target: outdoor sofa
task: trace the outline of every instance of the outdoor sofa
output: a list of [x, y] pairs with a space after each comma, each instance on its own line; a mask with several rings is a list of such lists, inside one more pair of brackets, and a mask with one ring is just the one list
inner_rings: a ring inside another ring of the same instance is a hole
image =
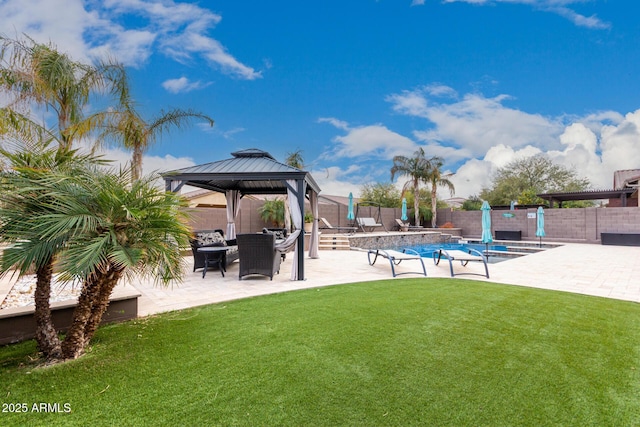
[[228, 266], [232, 262], [238, 259], [239, 255], [236, 245], [236, 240], [225, 240], [223, 230], [219, 229], [212, 230], [200, 230], [194, 231], [193, 239], [189, 239], [193, 255], [194, 263], [193, 271], [205, 267], [206, 255], [197, 249], [204, 247], [230, 246], [229, 250], [221, 252], [215, 255], [222, 257], [219, 262], [214, 262], [210, 259], [209, 267], [215, 267], [218, 265]]

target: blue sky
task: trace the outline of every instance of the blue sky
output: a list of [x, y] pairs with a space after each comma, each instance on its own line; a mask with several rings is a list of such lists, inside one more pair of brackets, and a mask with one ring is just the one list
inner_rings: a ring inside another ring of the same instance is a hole
[[[342, 195], [357, 193], [363, 183], [389, 182], [393, 155], [410, 155], [418, 148], [442, 157], [456, 187], [456, 196], [468, 197], [490, 184], [491, 173], [516, 158], [543, 152], [591, 180], [594, 188], [611, 188], [614, 169], [640, 168], [640, 49], [640, 29], [629, 2], [598, 0], [437, 0], [266, 1], [24, 0], [0, 0], [0, 31], [7, 36], [25, 33], [37, 40], [52, 42], [78, 60], [90, 60], [109, 52], [128, 67], [138, 108], [149, 118], [164, 108], [192, 108], [212, 116], [217, 123], [210, 130], [199, 125], [167, 135], [144, 156], [144, 171], [167, 170], [228, 158], [230, 151], [258, 147], [283, 160], [288, 152], [300, 150], [324, 193]], [[125, 161], [129, 155], [112, 147], [106, 155]]]

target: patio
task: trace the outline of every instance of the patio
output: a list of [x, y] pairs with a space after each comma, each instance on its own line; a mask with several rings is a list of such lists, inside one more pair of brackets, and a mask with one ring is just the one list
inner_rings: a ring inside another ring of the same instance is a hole
[[[282, 264], [280, 273], [271, 280], [262, 276], [251, 276], [238, 281], [238, 263], [230, 264], [225, 278], [217, 271], [210, 271], [203, 280], [201, 271], [192, 272], [192, 256], [184, 257], [188, 264], [184, 282], [169, 288], [154, 287], [151, 282], [138, 282], [133, 285], [142, 295], [139, 299], [139, 315], [144, 316], [160, 312], [183, 309], [188, 307], [293, 290], [364, 281], [392, 279], [390, 267], [387, 263], [368, 264], [366, 252], [354, 251], [320, 251], [320, 259], [305, 258], [306, 280], [294, 281], [289, 278], [292, 262], [291, 256]], [[605, 246], [590, 244], [566, 244], [560, 247], [535, 254], [490, 265], [490, 279], [478, 276], [462, 276], [462, 278], [570, 292], [631, 301], [640, 302], [640, 266], [635, 261], [638, 255], [638, 247]], [[425, 261], [428, 277], [449, 277], [449, 269], [447, 265], [436, 266], [430, 260]], [[482, 265], [470, 264], [464, 269], [481, 273]], [[413, 266], [400, 264], [396, 271], [410, 271]], [[402, 278], [423, 278], [418, 275], [407, 275]], [[424, 285], [429, 285], [427, 277]]]

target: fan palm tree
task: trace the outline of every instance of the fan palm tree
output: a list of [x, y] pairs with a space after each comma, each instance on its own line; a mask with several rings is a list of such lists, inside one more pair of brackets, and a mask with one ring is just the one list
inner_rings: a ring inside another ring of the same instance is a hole
[[419, 185], [421, 181], [424, 181], [430, 168], [430, 161], [425, 156], [425, 152], [422, 147], [415, 151], [413, 157], [398, 155], [393, 158], [393, 166], [391, 169], [391, 182], [397, 174], [406, 176], [410, 179], [403, 185], [401, 197], [403, 197], [406, 191], [412, 188], [414, 196], [414, 209], [415, 225], [420, 225], [419, 200]]
[[[54, 112], [58, 123], [48, 129], [57, 129], [56, 138], [61, 150], [70, 150], [75, 139], [82, 137], [85, 133], [91, 130], [89, 126], [83, 125], [84, 111], [93, 95], [100, 93], [112, 93], [122, 100], [128, 96], [128, 84], [123, 66], [113, 61], [102, 61], [95, 65], [89, 65], [74, 61], [67, 55], [60, 53], [53, 44], [40, 44], [29, 38], [15, 40], [0, 35], [0, 90], [9, 95], [10, 103], [2, 110], [10, 110], [14, 118], [20, 118], [9, 123], [16, 130], [15, 124], [45, 127], [29, 119], [29, 114], [22, 112], [34, 103]], [[7, 132], [7, 122], [3, 121], [0, 127]], [[0, 119], [6, 118], [7, 114], [1, 114]]]
[[46, 331], [45, 345], [40, 348], [48, 359], [68, 359], [80, 356], [89, 342], [101, 320], [113, 289], [122, 277], [138, 274], [154, 276], [162, 285], [182, 277], [183, 265], [180, 249], [188, 246], [189, 231], [183, 211], [179, 208], [185, 204], [178, 194], [164, 192], [154, 186], [155, 176], [131, 183], [129, 174], [114, 174], [95, 167], [76, 168], [71, 174], [68, 170], [40, 170], [33, 168], [34, 173], [27, 173], [26, 168], [16, 168], [18, 173], [5, 173], [3, 183], [9, 191], [2, 191], [0, 239], [13, 244], [2, 255], [0, 265], [3, 274], [14, 268], [25, 275], [34, 264], [38, 278], [36, 293], [36, 305], [41, 298], [48, 308], [49, 290], [54, 260], [63, 280], [80, 280], [82, 287], [71, 325], [63, 341], [59, 341], [52, 323]]
[[100, 159], [87, 155], [79, 155], [74, 151], [61, 150], [54, 146], [55, 139], [48, 142], [38, 142], [24, 146], [0, 150], [9, 166], [1, 173], [0, 198], [0, 241], [10, 245], [0, 256], [0, 273], [5, 275], [8, 271], [17, 270], [19, 275], [29, 274], [35, 267], [36, 279], [35, 300], [36, 339], [39, 348], [48, 359], [58, 359], [62, 357], [60, 341], [52, 320], [49, 300], [54, 263], [68, 236], [66, 228], [59, 229], [55, 237], [50, 237], [49, 230], [43, 228], [40, 219], [52, 214], [58, 200], [56, 194], [39, 191], [40, 187], [37, 183], [48, 177], [52, 170], [73, 176], [84, 169], [87, 164], [104, 164]]
[[434, 156], [429, 161], [430, 166], [425, 174], [424, 181], [431, 185], [431, 210], [432, 214], [431, 219], [432, 227], [435, 228], [437, 219], [437, 189], [439, 186], [446, 187], [450, 190], [451, 196], [453, 196], [455, 189], [454, 185], [448, 178], [454, 175], [452, 174], [443, 174], [441, 169], [443, 165], [443, 161], [440, 157]]
[[172, 109], [166, 112], [161, 110], [159, 115], [147, 121], [139, 113], [130, 99], [125, 99], [119, 109], [112, 111], [102, 112], [92, 117], [91, 121], [95, 127], [102, 128], [101, 139], [113, 140], [124, 148], [132, 151], [131, 170], [131, 178], [134, 182], [142, 177], [142, 163], [143, 155], [147, 150], [164, 132], [168, 132], [173, 128], [179, 128], [189, 124], [194, 119], [203, 119], [212, 127], [215, 121], [207, 115], [192, 110]]
[[108, 305], [110, 295], [122, 277], [147, 276], [154, 277], [159, 284], [166, 285], [172, 281], [181, 280], [185, 266], [180, 250], [189, 246], [190, 230], [185, 212], [180, 208], [185, 206], [184, 200], [177, 194], [163, 191], [155, 186], [156, 176], [151, 176], [131, 182], [130, 175], [97, 172], [52, 186], [51, 191], [60, 194], [58, 214], [47, 221], [47, 228], [57, 230], [61, 224], [75, 223], [74, 231], [59, 259], [59, 266], [68, 278], [79, 278], [84, 283], [73, 317], [73, 322], [62, 344], [63, 358], [75, 358], [81, 355], [94, 334]]

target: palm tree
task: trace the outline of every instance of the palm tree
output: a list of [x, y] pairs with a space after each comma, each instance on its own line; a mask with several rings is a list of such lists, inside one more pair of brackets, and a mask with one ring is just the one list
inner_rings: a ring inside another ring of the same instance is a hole
[[1, 175], [0, 198], [0, 241], [10, 245], [0, 256], [0, 273], [5, 274], [11, 270], [17, 270], [20, 275], [28, 274], [35, 268], [36, 277], [35, 302], [36, 338], [39, 348], [47, 359], [58, 359], [62, 357], [60, 341], [53, 323], [49, 302], [54, 261], [68, 236], [64, 224], [53, 239], [47, 233], [51, 230], [43, 229], [39, 219], [54, 213], [54, 207], [58, 201], [57, 194], [41, 192], [37, 182], [47, 179], [50, 172], [55, 171], [73, 176], [90, 164], [103, 164], [100, 159], [86, 155], [80, 156], [74, 151], [61, 150], [53, 146], [56, 141], [51, 139], [49, 142], [36, 142], [25, 146], [0, 149], [0, 153], [10, 165]]
[[13, 244], [2, 255], [0, 266], [3, 274], [14, 268], [24, 275], [34, 263], [38, 277], [36, 304], [41, 296], [48, 303], [53, 261], [60, 271], [62, 280], [80, 280], [82, 287], [71, 325], [63, 341], [59, 341], [52, 323], [47, 331], [50, 346], [42, 348], [47, 359], [68, 359], [80, 356], [92, 337], [108, 304], [111, 293], [121, 278], [137, 274], [154, 276], [162, 285], [182, 277], [183, 265], [180, 249], [188, 246], [190, 231], [181, 207], [185, 205], [179, 195], [165, 192], [155, 187], [155, 176], [131, 183], [129, 174], [114, 174], [95, 167], [76, 168], [72, 174], [65, 170], [36, 170], [32, 175], [20, 168], [18, 173], [5, 173], [3, 183], [10, 191], [2, 191], [0, 239]]
[[81, 355], [93, 336], [108, 305], [110, 295], [122, 277], [132, 278], [137, 275], [154, 277], [159, 284], [166, 285], [170, 282], [181, 279], [184, 271], [184, 260], [180, 253], [181, 249], [189, 246], [190, 231], [184, 209], [184, 200], [177, 194], [163, 191], [155, 186], [156, 177], [152, 176], [132, 182], [129, 173], [118, 174], [95, 171], [90, 174], [53, 186], [51, 190], [60, 194], [59, 216], [48, 221], [47, 227], [54, 230], [62, 224], [79, 218], [73, 233], [59, 259], [60, 269], [69, 277], [80, 278], [84, 283], [73, 317], [73, 322], [62, 344], [63, 358], [75, 358]]
[[447, 187], [450, 191], [452, 197], [454, 195], [455, 189], [454, 185], [448, 178], [454, 175], [452, 174], [443, 174], [441, 168], [443, 165], [443, 159], [434, 155], [429, 161], [430, 166], [423, 180], [431, 185], [431, 210], [432, 214], [431, 218], [432, 228], [436, 228], [437, 214], [437, 186]]
[[[29, 38], [15, 40], [0, 35], [0, 90], [10, 95], [10, 103], [2, 110], [9, 110], [15, 119], [12, 124], [30, 124], [30, 126], [48, 128], [32, 121], [27, 114], [22, 112], [24, 107], [29, 107], [33, 102], [55, 113], [57, 121], [55, 136], [61, 150], [70, 150], [75, 139], [82, 137], [90, 128], [84, 124], [84, 111], [93, 95], [100, 93], [111, 93], [124, 100], [128, 95], [128, 84], [123, 66], [113, 61], [102, 61], [95, 65], [89, 65], [74, 61], [67, 55], [60, 53], [53, 44], [40, 44]], [[0, 128], [7, 131], [7, 121]], [[2, 114], [0, 119], [6, 118], [6, 114]]]
[[304, 167], [304, 160], [302, 154], [302, 150], [299, 149], [293, 152], [288, 152], [285, 160], [285, 164], [299, 169], [303, 169]]
[[414, 152], [414, 157], [409, 157], [400, 155], [393, 157], [393, 166], [391, 169], [391, 180], [392, 182], [396, 174], [405, 175], [410, 178], [403, 186], [401, 196], [402, 198], [407, 190], [412, 189], [414, 196], [414, 209], [415, 225], [420, 225], [419, 200], [419, 183], [425, 180], [427, 172], [430, 168], [430, 161], [426, 159], [424, 149], [421, 147]]
[[98, 113], [90, 119], [95, 126], [103, 129], [101, 137], [113, 140], [126, 149], [132, 150], [131, 171], [131, 178], [134, 182], [142, 177], [142, 163], [143, 155], [152, 144], [160, 137], [162, 133], [170, 131], [173, 127], [178, 128], [189, 124], [192, 119], [203, 119], [212, 127], [215, 121], [205, 114], [191, 110], [173, 109], [166, 112], [161, 110], [158, 116], [146, 121], [135, 108], [131, 100], [125, 99], [118, 110]]

